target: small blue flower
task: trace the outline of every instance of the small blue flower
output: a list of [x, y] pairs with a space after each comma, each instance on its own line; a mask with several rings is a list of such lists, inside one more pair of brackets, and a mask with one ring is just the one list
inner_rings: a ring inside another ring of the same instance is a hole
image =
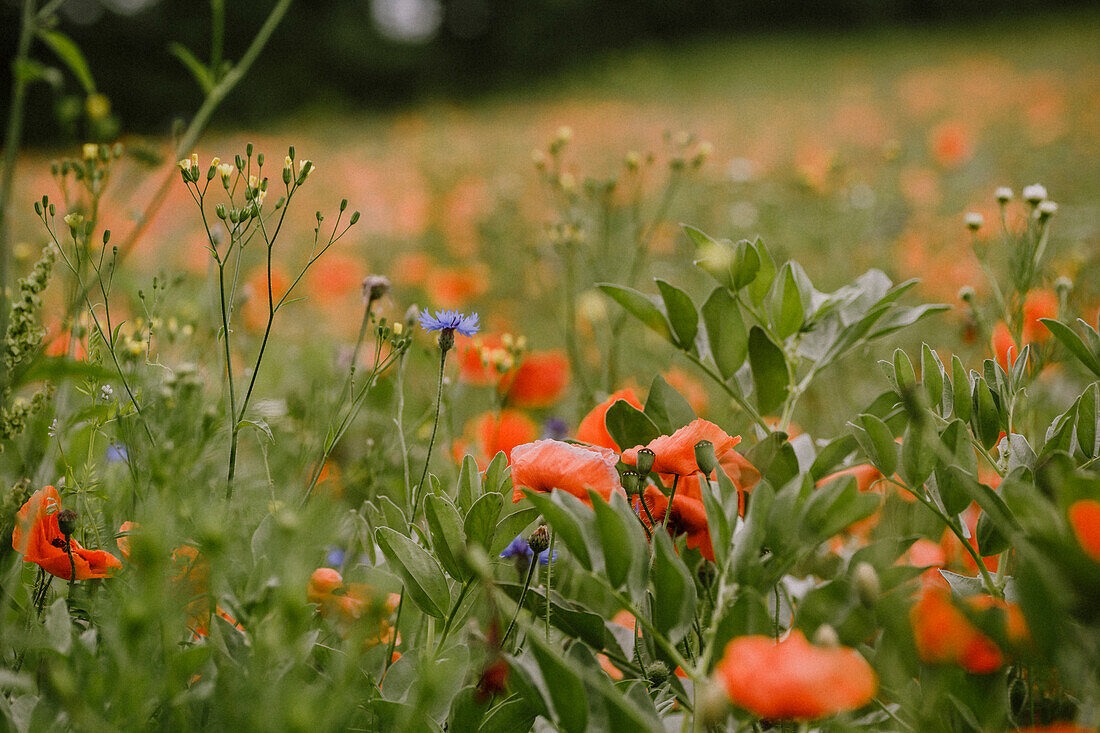
[[543, 425], [543, 439], [563, 440], [569, 436], [569, 427], [565, 420], [559, 417], [554, 416], [546, 419]]
[[108, 445], [105, 456], [108, 463], [116, 463], [125, 462], [128, 458], [127, 448], [121, 444], [115, 443]]
[[343, 549], [336, 546], [329, 546], [326, 556], [326, 563], [331, 567], [338, 568], [342, 566], [344, 561], [345, 553]]
[[425, 310], [420, 313], [419, 322], [422, 328], [427, 331], [456, 331], [465, 336], [472, 336], [480, 330], [479, 317], [476, 312], [468, 316], [455, 310], [436, 310], [434, 317], [430, 315], [429, 311]]
[[[510, 558], [520, 556], [531, 557], [533, 553], [524, 535], [520, 534], [510, 543], [500, 555], [503, 558]], [[541, 565], [546, 565], [550, 557], [550, 550], [548, 549], [541, 552], [538, 559]], [[553, 560], [557, 560], [558, 554], [555, 549]]]

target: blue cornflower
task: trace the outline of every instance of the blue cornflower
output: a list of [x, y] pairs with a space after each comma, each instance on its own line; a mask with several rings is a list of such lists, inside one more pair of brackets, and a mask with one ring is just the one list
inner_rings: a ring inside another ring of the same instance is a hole
[[105, 456], [108, 463], [118, 463], [128, 461], [128, 453], [126, 447], [121, 444], [113, 443], [108, 445]]
[[476, 312], [468, 316], [455, 310], [436, 310], [434, 317], [430, 315], [429, 311], [425, 310], [420, 313], [419, 320], [421, 327], [427, 331], [456, 331], [465, 336], [472, 336], [480, 330], [479, 317]]
[[[518, 556], [524, 556], [529, 558], [534, 554], [523, 534], [520, 534], [510, 543], [500, 555], [503, 558], [510, 558]], [[538, 560], [541, 565], [546, 565], [550, 557], [550, 551], [549, 548], [540, 553]], [[555, 549], [553, 559], [557, 561], [558, 553]]]

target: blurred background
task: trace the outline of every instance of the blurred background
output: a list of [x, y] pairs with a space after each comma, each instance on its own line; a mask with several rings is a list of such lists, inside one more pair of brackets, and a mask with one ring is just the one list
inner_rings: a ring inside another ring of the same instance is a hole
[[[196, 149], [203, 172], [214, 155], [230, 161], [251, 141], [278, 169], [290, 144], [317, 167], [287, 220], [277, 276], [293, 276], [311, 246], [316, 210], [333, 219], [343, 197], [363, 218], [304, 278], [300, 315], [281, 322], [284, 335], [311, 345], [323, 331], [335, 335], [331, 361], [355, 338], [360, 312], [359, 285], [367, 273], [385, 273], [395, 284], [386, 315], [400, 319], [410, 303], [480, 311], [488, 332], [526, 334], [533, 349], [561, 349], [566, 339], [561, 251], [548, 233], [565, 219], [579, 223], [587, 240], [575, 292], [583, 362], [598, 370], [601, 338], [620, 313], [592, 284], [625, 280], [633, 214], [662, 219], [652, 230], [638, 288], [652, 294], [652, 275], [702, 293], [709, 283], [690, 263], [696, 252], [677, 224], [686, 221], [720, 238], [763, 238], [777, 259], [799, 258], [820, 291], [834, 290], [873, 266], [896, 281], [922, 277], [916, 298], [960, 306], [959, 288], [974, 285], [980, 303], [990, 297], [962, 217], [971, 210], [983, 213], [982, 246], [1002, 241], [995, 188], [1013, 188], [1006, 224], [1018, 229], [1027, 218], [1019, 193], [1026, 184], [1043, 183], [1059, 207], [1053, 233], [1050, 277], [1074, 278], [1071, 308], [1095, 322], [1100, 286], [1100, 11], [1094, 3], [934, 2], [907, 0], [738, 1], [594, 0], [297, 0], [243, 81], [223, 100]], [[19, 161], [11, 220], [16, 273], [28, 270], [46, 240], [30, 206], [45, 192], [57, 198], [50, 160], [77, 156], [84, 141], [123, 142], [100, 212], [100, 223], [119, 237], [141, 230], [120, 281], [134, 293], [159, 273], [185, 273], [198, 287], [211, 267], [201, 220], [177, 173], [155, 218], [141, 220], [176, 155], [172, 135], [202, 105], [203, 93], [187, 65], [237, 62], [275, 3], [243, 1], [70, 0], [61, 6], [57, 25], [83, 52], [91, 79], [81, 82], [45, 43], [34, 42], [30, 57], [48, 71], [28, 89], [26, 145]], [[989, 353], [988, 335], [961, 306], [937, 320], [938, 334], [974, 364]], [[648, 343], [623, 380], [659, 371], [704, 403], [708, 389], [668, 362], [666, 347]], [[0, 56], [14, 56], [20, 2], [0, 0]], [[205, 302], [189, 287], [174, 290], [182, 320], [203, 321]], [[246, 255], [244, 299], [264, 290], [259, 252]], [[683, 150], [710, 152], [677, 179], [665, 206], [671, 172]], [[843, 415], [834, 403], [865, 396], [834, 393], [807, 399], [805, 408]], [[564, 126], [571, 130], [552, 171], [537, 168]], [[226, 16], [222, 61], [214, 57], [212, 11]]]
[[[784, 34], [776, 43], [792, 43], [791, 33], [837, 38], [889, 28], [953, 28], [963, 30], [996, 22], [1022, 24], [1096, 4], [1083, 0], [1054, 0], [1036, 4], [999, 0], [821, 0], [689, 0], [524, 0], [310, 0], [295, 3], [264, 52], [264, 62], [249, 75], [248, 90], [234, 95], [221, 107], [218, 119], [244, 124], [317, 107], [348, 109], [390, 109], [432, 99], [469, 100], [489, 92], [522, 92], [531, 84], [639, 49], [673, 50], [698, 40], [751, 39]], [[176, 43], [205, 61], [211, 46], [209, 4], [195, 0], [68, 0], [60, 8], [61, 24], [88, 58], [98, 87], [111, 100], [112, 110], [128, 132], [165, 132], [176, 116], [189, 114], [202, 99], [173, 51]], [[67, 80], [30, 100], [28, 137], [37, 141], [54, 141], [73, 129], [75, 81]], [[226, 1], [225, 58], [238, 58], [274, 3], [262, 0]], [[19, 0], [0, 0], [0, 57], [12, 57], [18, 33]], [[9, 87], [0, 84], [0, 107], [7, 106]], [[724, 50], [734, 56], [744, 52], [733, 44]]]

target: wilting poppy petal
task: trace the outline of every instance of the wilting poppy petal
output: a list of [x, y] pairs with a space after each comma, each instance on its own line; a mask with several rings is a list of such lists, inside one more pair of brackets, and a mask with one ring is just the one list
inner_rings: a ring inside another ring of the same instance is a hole
[[716, 668], [718, 678], [733, 703], [762, 718], [773, 720], [811, 720], [862, 707], [872, 699], [877, 689], [877, 677], [868, 662], [855, 650], [844, 647], [828, 648], [811, 645], [800, 630], [795, 629], [780, 643], [768, 636], [748, 636], [733, 639], [727, 646], [723, 658]]
[[570, 493], [585, 503], [590, 503], [588, 489], [592, 490], [608, 501], [612, 493], [624, 493], [616, 466], [617, 460], [613, 451], [602, 448], [580, 446], [553, 440], [540, 440], [518, 446], [512, 450], [512, 468], [511, 475], [514, 485], [514, 502], [523, 498], [522, 487], [538, 492], [549, 492], [556, 488]]
[[621, 446], [616, 443], [607, 430], [605, 420], [607, 412], [613, 404], [619, 400], [624, 400], [637, 409], [642, 410], [642, 405], [631, 388], [625, 388], [610, 395], [608, 399], [594, 407], [581, 421], [576, 434], [576, 439], [581, 442], [617, 451], [621, 450]]

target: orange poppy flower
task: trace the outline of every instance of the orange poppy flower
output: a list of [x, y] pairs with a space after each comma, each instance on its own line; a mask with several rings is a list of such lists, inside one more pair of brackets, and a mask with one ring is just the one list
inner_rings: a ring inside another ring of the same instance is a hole
[[485, 460], [490, 460], [499, 452], [503, 451], [510, 462], [514, 448], [522, 444], [529, 443], [538, 437], [538, 427], [527, 415], [516, 410], [504, 409], [498, 416], [492, 412], [486, 412], [475, 420], [475, 430], [478, 446]]
[[421, 252], [406, 252], [397, 256], [393, 262], [392, 279], [398, 284], [410, 286], [417, 286], [422, 284], [426, 278], [432, 266], [432, 260], [428, 254]]
[[1097, 733], [1096, 729], [1084, 727], [1071, 722], [1059, 722], [1046, 725], [1036, 726], [1020, 729], [1017, 733]]
[[575, 445], [565, 442], [547, 439], [527, 443], [514, 448], [511, 455], [512, 468], [511, 475], [514, 485], [514, 502], [523, 498], [522, 487], [544, 493], [557, 489], [570, 493], [585, 503], [590, 505], [589, 490], [593, 490], [608, 501], [612, 493], [624, 493], [616, 466], [617, 461], [614, 452], [608, 449]]
[[605, 422], [606, 414], [612, 405], [620, 399], [640, 410], [642, 406], [633, 389], [625, 388], [610, 395], [608, 399], [594, 407], [580, 422], [576, 435], [578, 441], [617, 451], [621, 450], [621, 446], [617, 445], [607, 430]]
[[750, 636], [735, 638], [727, 645], [724, 656], [715, 670], [731, 702], [759, 717], [771, 720], [813, 720], [845, 711], [857, 709], [871, 701], [877, 689], [877, 677], [868, 662], [856, 651], [845, 647], [828, 648], [811, 645], [800, 630], [795, 629], [780, 643], [767, 636]]
[[387, 618], [396, 610], [400, 597], [396, 594], [388, 594], [383, 602], [372, 606], [372, 596], [376, 595], [369, 585], [353, 583], [345, 586], [342, 576], [335, 569], [322, 567], [315, 570], [308, 581], [306, 595], [309, 602], [318, 605], [318, 612], [322, 617], [334, 619], [345, 635], [355, 623], [369, 613], [378, 615], [378, 632], [367, 639], [370, 645], [390, 642], [394, 631]]
[[503, 375], [498, 386], [498, 392], [506, 397], [509, 403], [515, 406], [536, 409], [550, 406], [558, 400], [569, 383], [570, 377], [569, 361], [563, 351], [532, 352], [523, 357], [518, 368]]
[[[1006, 661], [1004, 653], [989, 637], [982, 633], [952, 601], [950, 591], [939, 586], [928, 586], [923, 591], [919, 600], [910, 610], [910, 620], [918, 653], [923, 662], [934, 664], [956, 664], [971, 674], [990, 674], [1000, 669]], [[983, 611], [997, 606], [1005, 611], [1006, 636], [1012, 643], [1023, 644], [1028, 638], [1028, 631], [1021, 611], [1017, 606], [986, 595], [967, 598], [965, 602], [975, 611]]]
[[500, 379], [500, 375], [492, 364], [485, 364], [482, 360], [483, 351], [492, 352], [499, 349], [503, 350], [503, 342], [501, 336], [496, 334], [484, 334], [468, 340], [459, 347], [459, 380], [477, 386], [491, 386], [497, 384]]
[[487, 292], [489, 285], [487, 267], [481, 263], [477, 265], [460, 268], [443, 267], [433, 268], [427, 276], [425, 286], [438, 306], [445, 308], [460, 308]]
[[[730, 436], [718, 426], [701, 418], [697, 418], [687, 425], [674, 432], [671, 436], [661, 436], [651, 441], [646, 447], [653, 451], [656, 456], [652, 470], [658, 473], [685, 476], [696, 473], [699, 469], [695, 457], [695, 444], [706, 439], [713, 444], [716, 456], [720, 462], [742, 439], [738, 436]], [[644, 446], [637, 446], [622, 453], [622, 462], [636, 466], [638, 451]]]
[[1090, 499], [1075, 501], [1069, 508], [1068, 513], [1069, 522], [1078, 542], [1087, 555], [1096, 561], [1100, 563], [1100, 502]]
[[1036, 342], [1041, 343], [1050, 337], [1050, 331], [1040, 322], [1040, 318], [1057, 318], [1059, 303], [1059, 299], [1056, 293], [1050, 290], [1038, 290], [1028, 293], [1023, 306], [1023, 327], [1022, 332], [1023, 340], [1028, 343]]
[[71, 580], [74, 565], [77, 580], [109, 577], [115, 569], [121, 568], [121, 563], [114, 555], [102, 550], [87, 550], [80, 545], [74, 537], [69, 539], [72, 556], [72, 564], [65, 548], [65, 538], [59, 529], [58, 514], [61, 509], [59, 494], [53, 486], [48, 486], [35, 492], [18, 511], [12, 537], [12, 547], [25, 556], [23, 561], [36, 563], [50, 574], [65, 580]]
[[311, 266], [307, 276], [308, 288], [311, 298], [323, 304], [344, 299], [351, 293], [358, 292], [361, 287], [363, 276], [367, 271], [366, 264], [360, 259], [331, 251], [320, 258]]
[[1007, 325], [1002, 321], [998, 321], [994, 327], [991, 337], [991, 345], [995, 361], [1007, 370], [1014, 364], [1019, 354], [1020, 350]]
[[[704, 558], [714, 562], [714, 553], [704, 506], [700, 500], [690, 498], [679, 493], [673, 498], [671, 510], [669, 508], [669, 498], [659, 489], [652, 485], [647, 487], [644, 493], [644, 500], [654, 521], [659, 525], [663, 523], [667, 514], [668, 518], [666, 529], [672, 537], [685, 533], [687, 548], [698, 549]], [[649, 516], [643, 513], [642, 520], [649, 527]]]

